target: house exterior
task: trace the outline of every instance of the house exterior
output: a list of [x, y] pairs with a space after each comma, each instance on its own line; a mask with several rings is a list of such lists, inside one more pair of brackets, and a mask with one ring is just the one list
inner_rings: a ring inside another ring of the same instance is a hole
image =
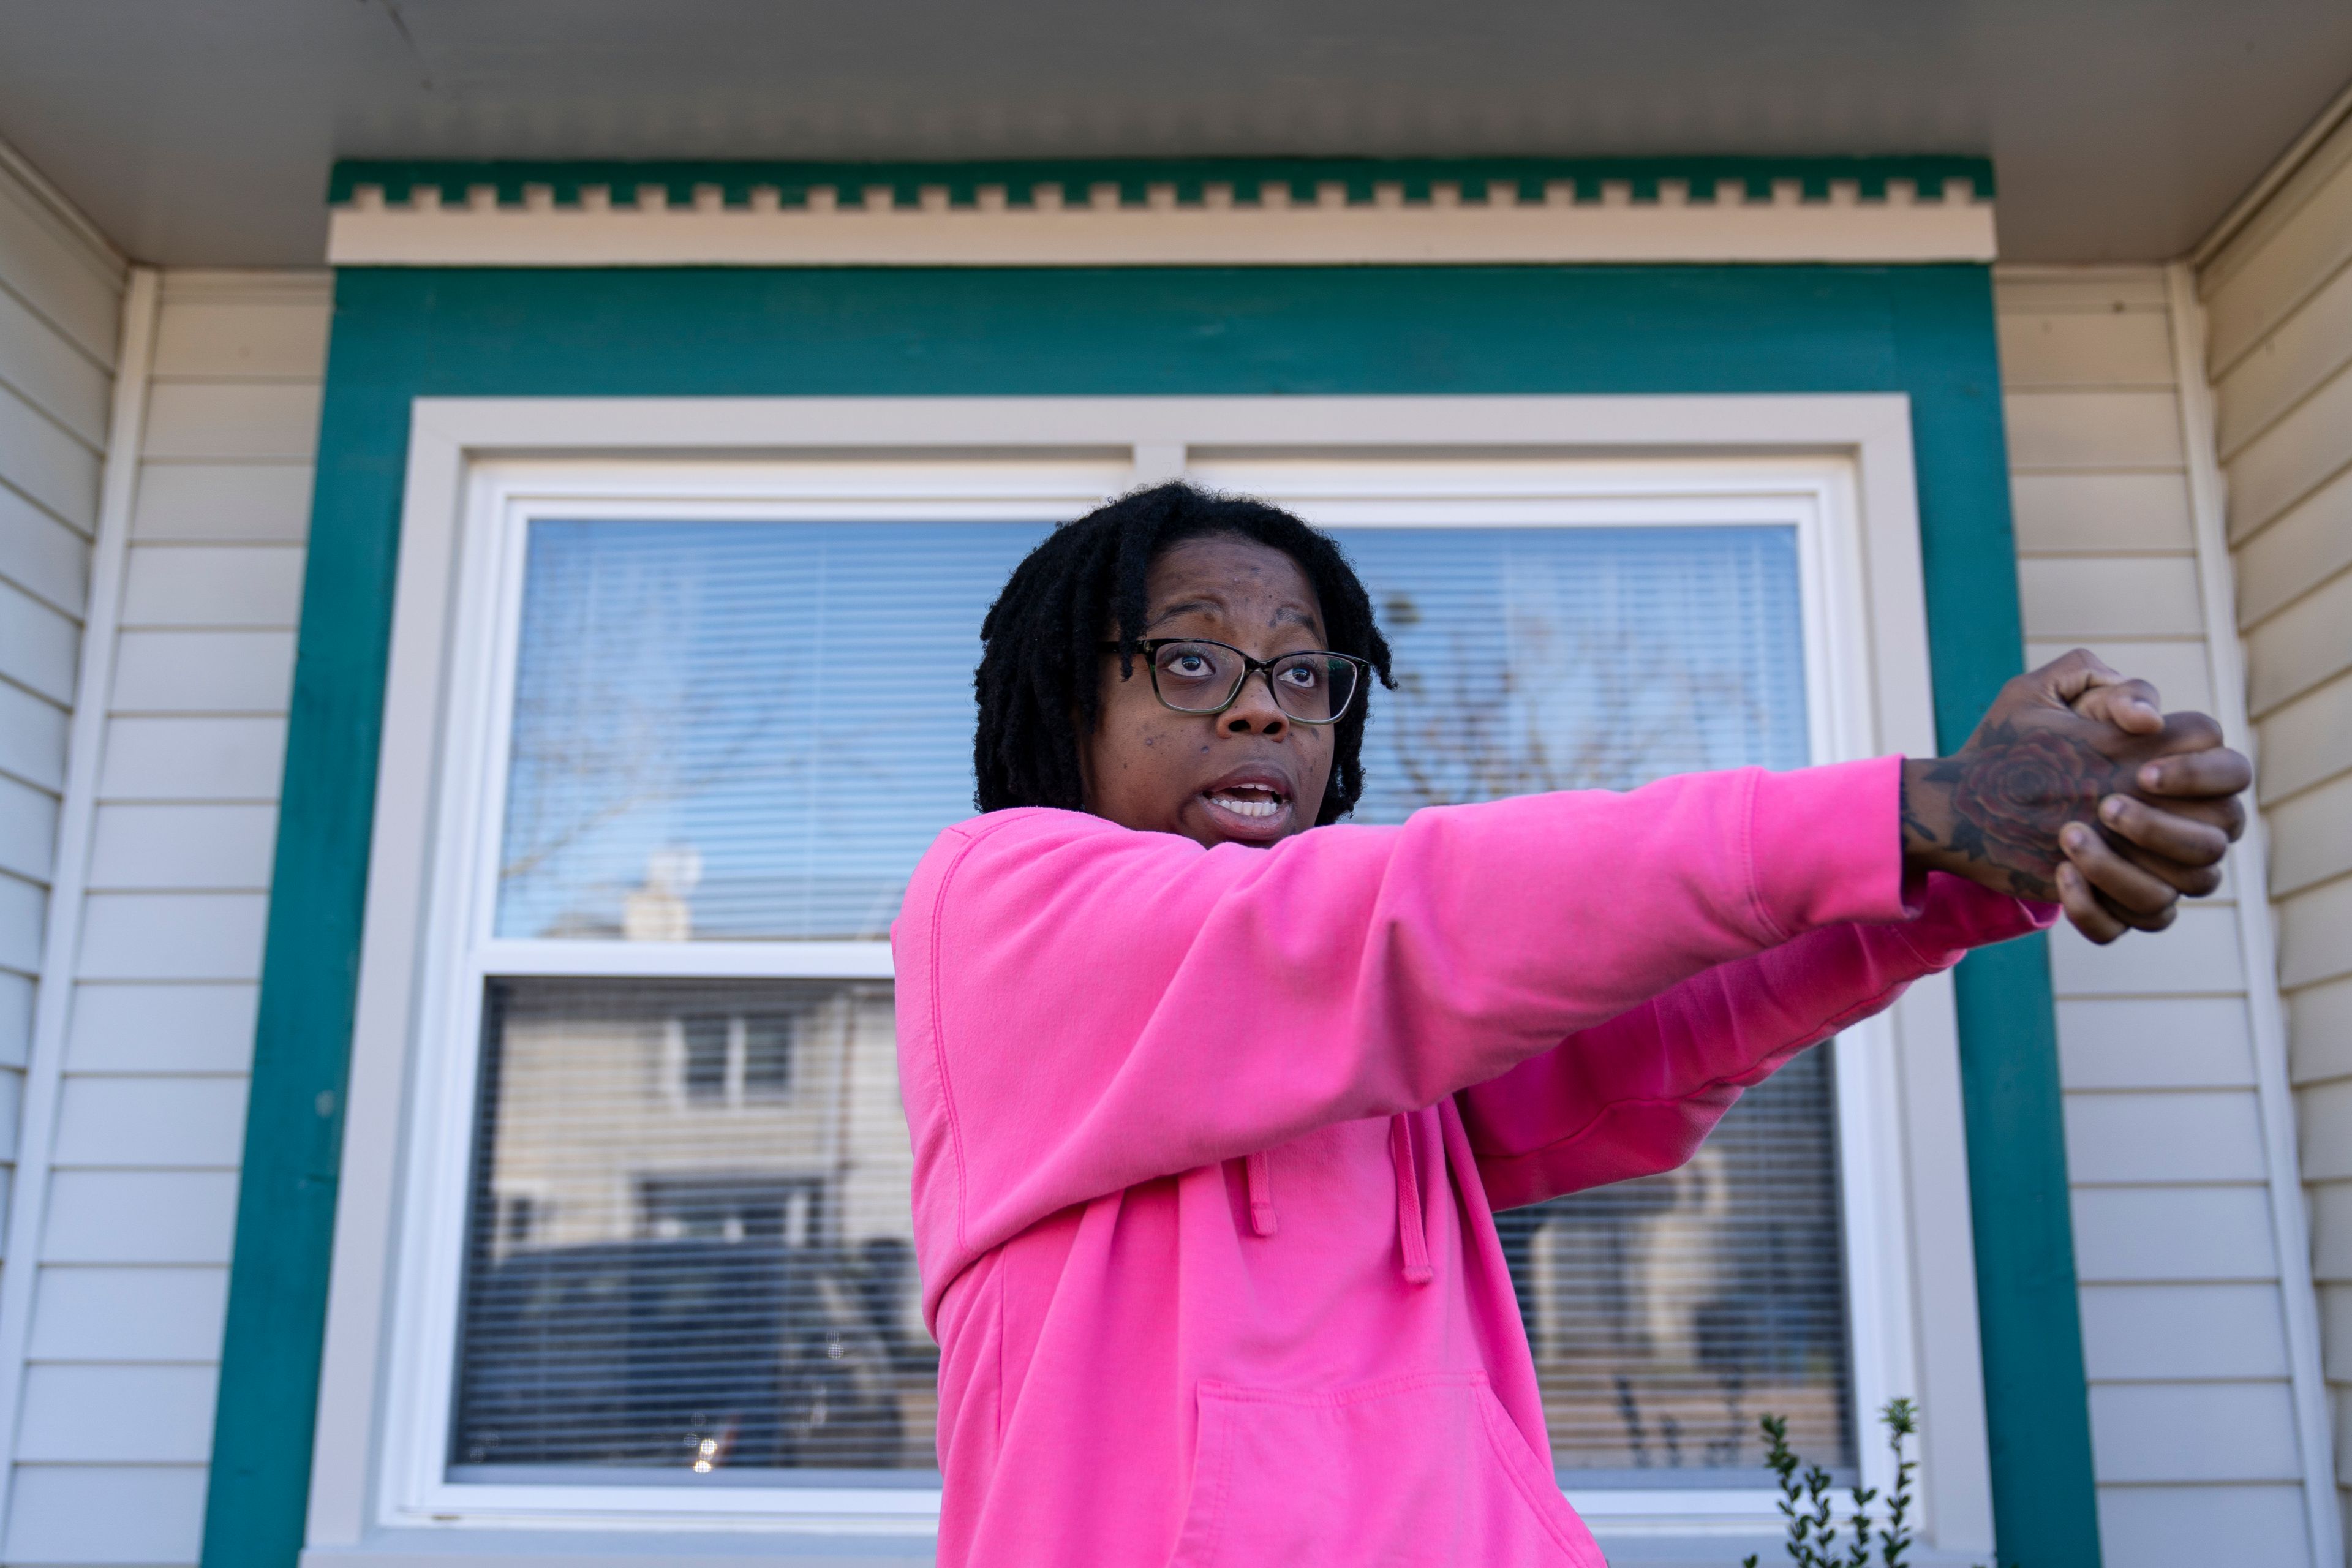
[[2096, 950], [2068, 931], [1982, 953], [1755, 1092], [1685, 1171], [1505, 1217], [1561, 1481], [1616, 1563], [1722, 1564], [1778, 1545], [1754, 1421], [1772, 1412], [1840, 1475], [1888, 1484], [1877, 1407], [1920, 1401], [1920, 1563], [2334, 1564], [2346, 1560], [2336, 1431], [2352, 1332], [2352, 95], [2305, 104], [2180, 244], [2117, 258], [2060, 237], [2012, 256], [2005, 162], [1889, 142], [1862, 155], [1780, 154], [1727, 136], [1706, 156], [1118, 156], [1078, 137], [1055, 158], [337, 158], [323, 245], [258, 267], [230, 243], [184, 263], [92, 219], [114, 196], [37, 156], [46, 110], [1, 115], [0, 458], [0, 1037], [10, 1183], [0, 1281], [0, 1563], [131, 1565], [929, 1562], [937, 1497], [929, 1342], [914, 1303], [886, 929], [916, 853], [969, 806], [967, 673], [989, 595], [1043, 530], [1136, 484], [1175, 476], [1273, 499], [1336, 531], [1366, 574], [1407, 678], [1376, 712], [1364, 819], [1524, 789], [1627, 784], [1678, 769], [1948, 750], [2009, 675], [2079, 645], [2215, 716], [2259, 764], [2260, 815], [2222, 889], [2165, 932]]

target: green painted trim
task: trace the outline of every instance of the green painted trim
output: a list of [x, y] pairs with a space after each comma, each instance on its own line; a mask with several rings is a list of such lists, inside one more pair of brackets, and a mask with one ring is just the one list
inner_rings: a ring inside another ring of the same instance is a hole
[[[1999, 1558], [2033, 1568], [2096, 1568], [2100, 1552], [2048, 942], [2037, 939], [1976, 952], [1957, 969], [1955, 986]], [[1991, 331], [1990, 269], [1975, 268], [1981, 304], [1970, 310], [1918, 309], [1916, 298], [1898, 303], [1895, 336], [1905, 361], [1937, 366], [1933, 391], [1914, 391], [1915, 454], [1923, 501], [1922, 544], [1938, 744], [1947, 752], [1958, 749], [2020, 659], [2023, 641], [2004, 440], [1998, 439], [2000, 371]], [[1955, 518], [1945, 508], [1965, 503], [1972, 515]]]
[[[1950, 745], [2022, 660], [1989, 269], [1977, 266], [1857, 267], [906, 269], [354, 269], [339, 275], [205, 1542], [205, 1568], [293, 1568], [303, 1529], [409, 416], [415, 395], [1138, 395], [1904, 392], [1911, 398], [1938, 731]], [[2000, 1556], [2031, 1568], [2096, 1568], [2099, 1554], [2045, 946], [2031, 941], [1970, 958], [1958, 972], [1963, 1073]]]
[[[350, 516], [350, 423], [328, 414], [320, 448], [344, 454], [340, 483], [315, 483], [279, 820], [247, 1117], [203, 1550], [205, 1563], [295, 1565], [303, 1534], [341, 1147], [342, 1105], [352, 1018], [390, 617], [396, 530]], [[364, 373], [340, 338], [331, 340], [327, 383], [345, 391]]]
[[338, 162], [330, 176], [329, 203], [348, 204], [359, 185], [379, 185], [391, 204], [404, 203], [419, 184], [454, 193], [488, 184], [503, 205], [520, 205], [528, 186], [547, 186], [558, 206], [577, 205], [583, 188], [661, 186], [673, 206], [692, 206], [698, 187], [717, 187], [728, 206], [748, 205], [754, 187], [775, 188], [784, 206], [803, 206], [812, 187], [857, 190], [887, 184], [897, 206], [919, 207], [923, 188], [947, 188], [952, 206], [974, 206], [981, 186], [1002, 185], [1012, 206], [1029, 206], [1034, 185], [1118, 184], [1123, 205], [1143, 206], [1152, 184], [1174, 185], [1180, 203], [1198, 203], [1207, 184], [1230, 184], [1240, 202], [1256, 202], [1264, 186], [1286, 184], [1297, 198], [1311, 200], [1323, 183], [1341, 184], [1352, 203], [1370, 204], [1378, 184], [1399, 184], [1408, 200], [1426, 201], [1433, 183], [1455, 182], [1467, 200], [1484, 200], [1490, 185], [1516, 186], [1521, 200], [1539, 200], [1550, 182], [1573, 182], [1579, 201], [1599, 203], [1603, 182], [1630, 182], [1635, 201], [1656, 200], [1660, 181], [1734, 182], [1753, 200], [1769, 200], [1775, 181], [1796, 180], [1809, 199], [1826, 199], [1832, 181], [1855, 181], [1865, 199], [1882, 198], [1888, 180], [1910, 180], [1927, 195], [1939, 195], [1948, 178], [1968, 180], [1980, 197], [1993, 195], [1993, 165], [1984, 158], [1954, 155], [1897, 157], [1538, 159], [1518, 158], [1410, 160], [1276, 158], [1102, 161], [1003, 161], [970, 163], [550, 162]]

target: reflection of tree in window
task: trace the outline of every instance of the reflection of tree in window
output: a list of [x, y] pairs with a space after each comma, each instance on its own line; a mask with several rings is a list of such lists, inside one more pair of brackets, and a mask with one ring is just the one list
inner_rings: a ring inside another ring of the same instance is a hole
[[[1726, 732], [1741, 737], [1764, 733], [1768, 722], [1747, 673], [1718, 660], [1704, 662], [1654, 629], [1601, 625], [1564, 628], [1554, 615], [1515, 605], [1499, 626], [1449, 618], [1442, 652], [1412, 638], [1412, 656], [1386, 702], [1390, 742], [1380, 764], [1402, 781], [1401, 810], [1568, 789], [1625, 788], [1709, 762], [1707, 740]], [[1383, 604], [1383, 619], [1403, 643], [1424, 617], [1413, 595], [1396, 591]]]
[[[1806, 761], [1803, 670], [1792, 538], [1777, 529], [1465, 530], [1443, 544], [1407, 531], [1352, 530], [1345, 542], [1364, 567], [1396, 654], [1398, 689], [1374, 694], [1360, 821], [1398, 822], [1418, 808], [1561, 789], [1630, 788], [1677, 772], [1753, 763], [1786, 767]], [[1831, 1061], [1816, 1052], [1748, 1095], [1688, 1167], [1497, 1215], [1496, 1226], [1536, 1361], [1557, 1463], [1599, 1486], [1605, 1473], [1739, 1468], [1755, 1458], [1754, 1412], [1780, 1410], [1832, 1465], [1852, 1455]]]
[[[587, 849], [604, 830], [652, 816], [717, 784], [782, 784], [803, 773], [811, 761], [806, 749], [768, 743], [782, 730], [792, 683], [772, 659], [722, 684], [695, 679], [694, 658], [714, 585], [704, 573], [668, 567], [625, 532], [604, 530], [611, 547], [584, 546], [567, 525], [534, 526], [512, 720], [507, 816], [499, 876], [502, 887], [526, 881], [575, 850]], [[611, 917], [574, 906], [530, 935], [608, 935], [617, 926]], [[594, 883], [572, 891], [615, 901], [629, 889]]]
[[[523, 879], [604, 827], [639, 813], [685, 799], [721, 781], [739, 785], [746, 781], [745, 761], [780, 722], [787, 695], [781, 688], [749, 712], [731, 696], [723, 702], [678, 701], [633, 669], [615, 681], [587, 670], [520, 687], [517, 696], [506, 856], [499, 871], [502, 884]], [[768, 748], [760, 774], [780, 780], [802, 771], [806, 759]], [[709, 744], [714, 735], [725, 738], [716, 750]]]
[[[515, 683], [498, 919], [500, 937], [638, 940], [882, 935], [902, 896], [905, 872], [932, 834], [968, 809], [969, 672], [988, 595], [1043, 528], [1030, 523], [723, 522], [539, 519], [530, 525]], [[691, 880], [659, 876], [650, 861], [665, 854], [694, 858]]]

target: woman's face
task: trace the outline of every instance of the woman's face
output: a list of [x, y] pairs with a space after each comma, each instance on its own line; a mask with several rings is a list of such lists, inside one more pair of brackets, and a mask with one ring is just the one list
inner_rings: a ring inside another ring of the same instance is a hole
[[[1209, 847], [1230, 842], [1265, 847], [1314, 825], [1333, 765], [1333, 726], [1296, 724], [1276, 704], [1265, 676], [1253, 671], [1232, 707], [1216, 715], [1185, 714], [1166, 708], [1155, 693], [1148, 660], [1139, 657], [1123, 678], [1118, 655], [1108, 652], [1100, 658], [1100, 721], [1080, 748], [1089, 812], [1135, 829], [1177, 833]], [[1328, 647], [1318, 600], [1299, 564], [1280, 551], [1234, 536], [1215, 535], [1188, 540], [1163, 552], [1149, 572], [1143, 638], [1196, 637], [1229, 644], [1258, 660]]]

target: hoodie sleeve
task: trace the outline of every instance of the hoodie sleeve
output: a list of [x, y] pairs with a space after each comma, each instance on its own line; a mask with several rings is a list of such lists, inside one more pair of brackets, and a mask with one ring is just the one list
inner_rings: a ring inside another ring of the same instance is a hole
[[915, 1221], [927, 1283], [938, 1286], [974, 1257], [1059, 1209], [1140, 1183], [1277, 1145], [1322, 1124], [1424, 1107], [1486, 1080], [1696, 976], [1826, 926], [1906, 920], [1898, 822], [1899, 758], [1777, 773], [1750, 770], [1675, 777], [1625, 794], [1581, 791], [1422, 811], [1397, 827], [1323, 827], [1263, 850], [1134, 831], [1081, 814], [1040, 810], [999, 812], [948, 831], [919, 865], [895, 930], [901, 1087], [913, 1137]]
[[1487, 1197], [1497, 1211], [1675, 1167], [1686, 1162], [1742, 1093], [1800, 1052], [1891, 1005], [1916, 978], [1952, 967], [1969, 950], [2048, 927], [2058, 907], [2022, 901], [1938, 872], [1926, 879], [1919, 914], [1899, 925], [1845, 923], [1816, 929], [1778, 947], [1705, 971], [1605, 1023], [1580, 1031], [1495, 1079], [1465, 1089], [1456, 1098]]

